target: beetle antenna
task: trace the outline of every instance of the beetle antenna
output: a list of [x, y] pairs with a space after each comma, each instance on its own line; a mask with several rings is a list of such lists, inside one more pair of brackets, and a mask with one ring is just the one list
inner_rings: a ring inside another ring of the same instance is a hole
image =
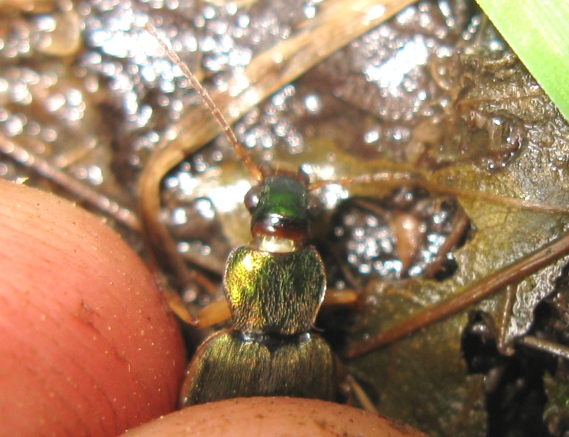
[[413, 180], [409, 172], [379, 172], [366, 175], [351, 177], [340, 178], [336, 180], [321, 180], [310, 183], [308, 187], [310, 191], [318, 189], [328, 185], [332, 185], [339, 184], [337, 185], [347, 186], [362, 183], [382, 182], [391, 183], [395, 183], [400, 186], [406, 182], [408, 183]]
[[182, 72], [190, 82], [191, 86], [198, 92], [203, 102], [208, 108], [222, 129], [225, 135], [253, 177], [258, 181], [264, 180], [263, 174], [261, 171], [246, 152], [242, 144], [238, 141], [234, 132], [227, 122], [225, 118], [212, 99], [209, 94], [196, 78], [189, 68], [158, 34], [156, 29], [151, 23], [146, 23], [144, 29], [152, 35], [158, 42], [164, 50], [168, 58], [179, 67]]
[[386, 187], [392, 186], [396, 187], [408, 184], [441, 194], [446, 194], [474, 199], [483, 200], [501, 205], [513, 206], [529, 210], [540, 211], [563, 214], [565, 215], [569, 214], [569, 208], [564, 205], [552, 205], [543, 203], [538, 201], [526, 200], [519, 198], [498, 195], [482, 191], [478, 191], [448, 186], [444, 186], [430, 182], [425, 179], [414, 177], [408, 172], [392, 172], [386, 171], [348, 178], [340, 178], [336, 180], [321, 180], [310, 183], [308, 187], [310, 191], [322, 188], [328, 185], [336, 185], [347, 186], [362, 183], [367, 183], [380, 182]]

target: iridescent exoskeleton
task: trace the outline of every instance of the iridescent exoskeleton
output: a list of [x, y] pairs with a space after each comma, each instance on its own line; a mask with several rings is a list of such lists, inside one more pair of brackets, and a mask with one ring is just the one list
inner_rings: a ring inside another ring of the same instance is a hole
[[190, 364], [181, 394], [181, 405], [185, 406], [234, 397], [251, 396], [292, 396], [332, 400], [334, 396], [334, 360], [330, 348], [323, 338], [311, 331], [318, 311], [325, 295], [326, 279], [323, 262], [315, 248], [308, 244], [311, 203], [304, 174], [296, 175], [279, 174], [266, 176], [260, 184], [249, 191], [245, 202], [252, 215], [251, 229], [253, 237], [250, 243], [234, 250], [227, 261], [224, 278], [224, 291], [231, 310], [233, 322], [232, 328], [215, 333], [200, 346]]

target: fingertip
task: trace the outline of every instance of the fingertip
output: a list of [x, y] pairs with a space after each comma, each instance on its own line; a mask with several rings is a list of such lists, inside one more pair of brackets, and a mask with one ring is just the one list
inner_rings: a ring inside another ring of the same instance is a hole
[[189, 407], [128, 431], [124, 437], [150, 437], [167, 436], [218, 437], [230, 435], [234, 437], [264, 436], [269, 437], [286, 435], [291, 436], [320, 436], [341, 435], [379, 437], [426, 437], [422, 433], [405, 425], [399, 424], [382, 416], [348, 406], [318, 400], [280, 397], [270, 398], [258, 397], [254, 398], [239, 398]]
[[139, 257], [111, 230], [90, 214], [55, 196], [5, 181], [0, 181], [0, 268], [3, 278], [0, 284], [0, 367], [0, 428], [12, 435], [57, 433], [101, 435], [115, 435], [131, 427], [173, 410], [185, 365], [185, 354], [178, 326], [155, 289], [151, 276]]

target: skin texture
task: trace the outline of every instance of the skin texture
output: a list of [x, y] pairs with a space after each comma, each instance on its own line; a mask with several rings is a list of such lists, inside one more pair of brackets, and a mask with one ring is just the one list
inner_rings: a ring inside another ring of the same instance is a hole
[[173, 410], [176, 406], [179, 388], [185, 367], [185, 353], [178, 325], [155, 288], [150, 274], [143, 263], [123, 241], [97, 218], [55, 196], [0, 180], [0, 270], [2, 277], [0, 284], [0, 427], [2, 435], [74, 435], [111, 436]]
[[219, 437], [223, 436], [242, 437], [312, 436], [317, 437], [351, 436], [368, 437], [420, 437], [425, 435], [404, 425], [395, 423], [387, 418], [358, 409], [325, 401], [294, 398], [258, 398], [234, 399], [189, 407], [127, 432], [123, 437], [150, 437], [158, 435], [204, 437]]
[[97, 218], [56, 196], [0, 180], [0, 365], [0, 434], [23, 436], [115, 436], [129, 429], [128, 436], [146, 435], [159, 436], [186, 435], [221, 436], [344, 435], [375, 436], [421, 436], [376, 415], [346, 406], [320, 401], [284, 398], [236, 399], [191, 407], [146, 424], [141, 429], [131, 429], [174, 410], [186, 365], [186, 356], [178, 324], [155, 288], [150, 274], [144, 264], [120, 238]]

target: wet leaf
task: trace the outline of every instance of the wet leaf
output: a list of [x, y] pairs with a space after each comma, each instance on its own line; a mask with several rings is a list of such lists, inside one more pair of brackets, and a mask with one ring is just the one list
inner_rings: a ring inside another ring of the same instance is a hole
[[[514, 151], [510, 147], [500, 159], [501, 165], [496, 169], [490, 155], [474, 162], [447, 161], [444, 167], [430, 174], [429, 181], [457, 189], [560, 206], [564, 208], [569, 198], [569, 188], [566, 171], [566, 158], [569, 146], [567, 125], [558, 111], [519, 62], [509, 54], [497, 60], [480, 51], [461, 58], [465, 76], [471, 82], [456, 103], [458, 113], [444, 137], [455, 145], [455, 153], [463, 148], [479, 150], [480, 145], [473, 142], [492, 143], [493, 139], [518, 143]], [[467, 375], [465, 364], [461, 357], [461, 332], [466, 325], [467, 312], [477, 309], [491, 316], [504, 348], [526, 333], [533, 321], [533, 312], [540, 301], [554, 291], [556, 283], [568, 258], [564, 258], [524, 278], [512, 293], [502, 290], [456, 314], [382, 349], [372, 351], [369, 356], [353, 359], [353, 365], [363, 368], [366, 375], [372, 375], [387, 409], [386, 414], [395, 414], [412, 423], [430, 423], [424, 430], [442, 435], [454, 426], [465, 435], [483, 435], [484, 416], [481, 412], [482, 394], [481, 380]], [[534, 208], [512, 207], [499, 202], [458, 194], [460, 201], [471, 221], [473, 232], [471, 239], [453, 254], [459, 266], [452, 279], [442, 282], [415, 280], [405, 286], [379, 286], [373, 295], [377, 306], [366, 319], [365, 328], [358, 333], [366, 338], [383, 331], [404, 317], [425, 311], [432, 305], [468, 292], [469, 287], [558, 238], [566, 231], [569, 219], [564, 212], [553, 213]], [[415, 388], [412, 402], [398, 402], [402, 385]], [[438, 412], [429, 419], [416, 419], [427, 407]], [[480, 434], [471, 431], [474, 422]], [[499, 136], [492, 131], [497, 127], [501, 130]], [[374, 373], [379, 368], [389, 370]]]

